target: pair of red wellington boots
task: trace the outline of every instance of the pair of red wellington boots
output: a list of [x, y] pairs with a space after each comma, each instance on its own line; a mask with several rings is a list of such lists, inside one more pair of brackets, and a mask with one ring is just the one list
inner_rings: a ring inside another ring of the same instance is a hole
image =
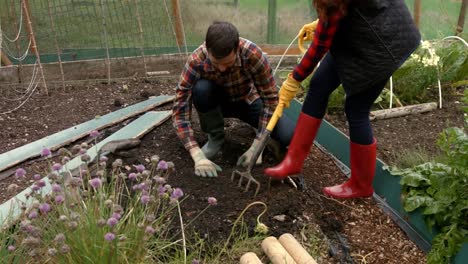
[[[375, 138], [373, 143], [369, 145], [362, 145], [351, 142], [350, 149], [351, 176], [349, 180], [342, 184], [330, 187], [326, 187], [322, 190], [326, 195], [337, 198], [347, 198], [368, 197], [373, 194], [373, 189], [372, 184], [375, 173], [376, 161], [376, 143]], [[294, 134], [285, 157], [281, 163], [277, 166], [265, 169], [265, 174], [273, 179], [280, 180], [284, 179], [288, 176], [301, 173], [303, 163], [309, 152], [320, 126], [322, 120], [310, 116], [301, 112], [299, 116]]]

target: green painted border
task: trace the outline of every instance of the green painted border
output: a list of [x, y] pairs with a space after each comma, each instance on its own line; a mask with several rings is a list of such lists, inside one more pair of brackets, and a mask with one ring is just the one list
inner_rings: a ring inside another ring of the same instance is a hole
[[[427, 252], [430, 248], [430, 242], [437, 231], [432, 232], [427, 228], [422, 215], [419, 211], [408, 213], [404, 211], [401, 201], [401, 186], [399, 183], [400, 178], [392, 175], [383, 168], [387, 165], [378, 159], [376, 169], [376, 174], [373, 185], [375, 190], [374, 198], [382, 205], [385, 212], [391, 215], [393, 219], [422, 250]], [[341, 166], [349, 172], [349, 158], [350, 154], [349, 145], [349, 139], [347, 136], [324, 119], [318, 133], [316, 139], [316, 143], [327, 151], [331, 155], [343, 165]], [[296, 123], [303, 104], [295, 99], [284, 113]], [[468, 263], [468, 243], [464, 243], [462, 248], [456, 256], [453, 263], [459, 264]]]

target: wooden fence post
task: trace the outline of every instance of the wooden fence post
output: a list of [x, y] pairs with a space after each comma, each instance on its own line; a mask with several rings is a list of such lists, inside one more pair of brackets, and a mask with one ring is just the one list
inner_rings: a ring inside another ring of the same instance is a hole
[[31, 41], [31, 50], [35, 53], [37, 61], [43, 82], [44, 87], [46, 95], [48, 95], [48, 91], [44, 74], [43, 68], [40, 59], [40, 55], [37, 46], [32, 26], [32, 23], [31, 18], [29, 12], [29, 5], [28, 0], [22, 0], [22, 6], [25, 18], [26, 18], [26, 22], [27, 30], [29, 34], [29, 37]]
[[175, 22], [175, 26], [176, 40], [179, 47], [184, 46], [185, 46], [185, 50], [187, 53], [187, 47], [185, 41], [183, 30], [183, 23], [180, 11], [180, 5], [179, 0], [173, 0], [171, 1], [172, 5], [172, 9]]
[[455, 33], [456, 36], [460, 36], [463, 31], [464, 27], [466, 12], [466, 11], [468, 4], [468, 0], [463, 0], [461, 6], [457, 27]]
[[420, 23], [421, 7], [421, 0], [415, 0], [414, 3], [414, 20], [417, 27], [420, 28]]
[[267, 35], [267, 43], [272, 44], [276, 43], [276, 33], [277, 25], [276, 27], [277, 1], [275, 0], [269, 0], [268, 3], [268, 16]]
[[8, 56], [2, 52], [1, 47], [0, 50], [0, 65], [1, 67], [1, 63], [2, 61], [5, 66], [9, 66], [12, 65], [11, 59], [10, 61], [8, 57]]
[[104, 37], [106, 52], [106, 58], [105, 62], [107, 70], [107, 74], [108, 84], [110, 84], [111, 78], [110, 58], [109, 49], [109, 44], [107, 30], [107, 26], [105, 14], [104, 4], [103, 0], [100, 0], [100, 4], [102, 15], [102, 22]]

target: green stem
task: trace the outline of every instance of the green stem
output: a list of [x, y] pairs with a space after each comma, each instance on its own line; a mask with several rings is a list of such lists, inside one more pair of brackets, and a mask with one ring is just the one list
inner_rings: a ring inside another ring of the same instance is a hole
[[265, 213], [267, 209], [267, 205], [265, 203], [257, 201], [257, 202], [250, 203], [250, 204], [245, 207], [238, 217], [234, 223], [228, 238], [225, 243], [223, 247], [215, 258], [213, 262], [214, 263], [218, 263], [218, 261], [220, 257], [226, 249], [234, 232], [235, 228], [237, 224], [243, 216], [247, 210], [251, 207], [255, 205], [262, 205], [264, 206], [264, 210], [261, 212], [257, 218], [257, 223], [259, 222], [259, 218]]

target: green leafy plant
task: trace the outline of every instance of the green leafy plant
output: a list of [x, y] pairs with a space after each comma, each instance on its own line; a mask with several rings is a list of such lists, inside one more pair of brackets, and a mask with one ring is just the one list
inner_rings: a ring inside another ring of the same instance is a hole
[[[403, 169], [394, 168], [390, 170], [392, 174], [401, 176], [400, 183], [402, 187], [404, 209], [409, 212], [418, 209], [422, 210], [426, 223], [431, 231], [434, 227], [440, 232], [433, 237], [432, 248], [427, 257], [428, 263], [448, 263], [458, 251], [463, 243], [468, 241], [468, 137], [464, 128], [446, 128], [441, 134], [437, 142], [443, 153], [441, 162], [428, 162], [411, 168]], [[468, 92], [465, 91], [465, 102], [468, 101]]]
[[[436, 41], [424, 41], [420, 46], [397, 71], [393, 74], [394, 90], [403, 104], [410, 104], [427, 102], [433, 99], [435, 92], [431, 91], [431, 87], [436, 87], [438, 78], [443, 83], [453, 83], [468, 79], [468, 50], [461, 42], [451, 42], [438, 40]], [[448, 91], [444, 88], [443, 94]]]
[[390, 104], [390, 98], [392, 95], [392, 107], [399, 107], [403, 106], [398, 97], [390, 92], [390, 89], [384, 88], [381, 93], [377, 98], [374, 103], [374, 105], [378, 105], [381, 109], [389, 108], [388, 107]]

